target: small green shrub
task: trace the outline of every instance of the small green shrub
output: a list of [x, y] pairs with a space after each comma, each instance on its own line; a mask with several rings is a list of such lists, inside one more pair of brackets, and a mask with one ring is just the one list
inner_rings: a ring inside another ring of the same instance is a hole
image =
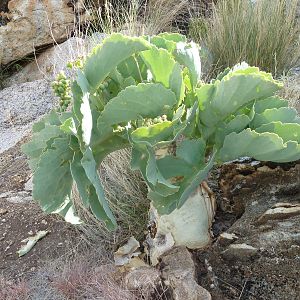
[[33, 184], [33, 196], [45, 211], [51, 213], [55, 212], [64, 216], [67, 220], [78, 221], [74, 214], [74, 205], [71, 193], [73, 184], [76, 183], [83, 205], [94, 213], [97, 218], [103, 221], [108, 228], [115, 229], [117, 225], [118, 215], [114, 215], [108, 202], [97, 170], [105, 158], [111, 153], [121, 149], [131, 148], [131, 169], [140, 171], [149, 189], [148, 196], [160, 214], [168, 214], [183, 205], [190, 195], [207, 176], [214, 164], [233, 160], [243, 156], [249, 156], [261, 160], [280, 162], [294, 161], [300, 159], [300, 120], [295, 109], [288, 107], [288, 102], [272, 95], [283, 86], [269, 74], [243, 63], [225, 71], [209, 84], [201, 83], [201, 64], [198, 45], [192, 42], [188, 43], [183, 35], [163, 33], [157, 36], [133, 38], [118, 34], [113, 34], [95, 48], [78, 71], [77, 79], [72, 82], [72, 111], [59, 113], [54, 111], [33, 126], [33, 139], [23, 147], [23, 151], [30, 157], [29, 164], [34, 173]]
[[200, 18], [195, 18], [190, 25], [190, 34], [193, 39], [206, 45], [213, 55], [213, 66], [218, 71], [244, 61], [259, 67], [263, 70], [277, 75], [293, 66], [300, 59], [299, 31], [299, 24], [296, 20], [297, 8], [298, 0], [262, 0], [258, 1], [242, 0], [220, 0], [213, 8], [211, 17], [206, 19]]

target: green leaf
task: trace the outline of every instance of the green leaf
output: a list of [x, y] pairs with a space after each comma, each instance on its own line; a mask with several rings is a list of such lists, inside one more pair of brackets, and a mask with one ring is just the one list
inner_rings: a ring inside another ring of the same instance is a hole
[[174, 123], [170, 121], [166, 121], [161, 123], [160, 123], [146, 127], [141, 127], [137, 129], [131, 133], [131, 138], [133, 142], [137, 144], [140, 143], [146, 143], [152, 146], [156, 145], [157, 144], [162, 141], [168, 140], [170, 136], [172, 136], [174, 128]]
[[255, 129], [255, 131], [259, 133], [268, 132], [275, 133], [283, 139], [284, 143], [288, 142], [289, 141], [296, 141], [299, 145], [300, 143], [300, 124], [294, 123], [293, 123], [272, 122], [272, 123], [262, 125], [261, 127]]
[[175, 61], [167, 50], [163, 49], [159, 49], [155, 47], [153, 47], [149, 50], [145, 51], [141, 53], [141, 56], [151, 73], [155, 82], [159, 82], [163, 84], [166, 88], [169, 88], [170, 82], [170, 77], [173, 71], [174, 67], [176, 63]]
[[131, 166], [133, 170], [138, 170], [142, 173], [143, 177], [150, 188], [152, 190], [163, 196], [167, 196], [172, 194], [178, 191], [179, 187], [172, 184], [165, 179], [162, 173], [157, 164], [153, 151], [148, 151], [148, 147], [136, 147], [136, 146], [132, 148], [132, 155]]
[[252, 122], [251, 123], [251, 128], [254, 129], [261, 126], [261, 125], [266, 124], [273, 122], [279, 121], [285, 123], [292, 123], [297, 122], [297, 113], [296, 109], [287, 107], [279, 107], [281, 108], [276, 108], [266, 109], [263, 113], [259, 114], [256, 114]]
[[126, 89], [120, 92], [118, 96], [114, 98], [108, 103], [98, 119], [98, 126], [99, 130], [106, 127], [124, 122], [127, 122], [138, 119], [139, 117], [148, 118], [154, 118], [171, 110], [176, 103], [175, 94], [160, 84], [154, 84], [151, 83], [147, 84], [140, 84], [136, 86], [127, 87]]
[[39, 163], [33, 178], [33, 198], [38, 201], [43, 210], [48, 213], [51, 213], [59, 209], [64, 204], [66, 197], [70, 195], [73, 181], [70, 170], [70, 162], [73, 157], [73, 152], [69, 147], [69, 138], [63, 137], [65, 138], [56, 138], [51, 147], [46, 152], [41, 155]]
[[202, 124], [209, 127], [213, 127], [221, 121], [237, 111], [242, 107], [250, 103], [255, 100], [263, 99], [272, 96], [281, 86], [281, 84], [273, 79], [269, 74], [260, 71], [256, 68], [249, 67], [243, 70], [238, 70], [232, 71], [221, 80], [207, 86], [205, 85], [200, 88], [197, 92], [199, 98], [199, 102], [201, 109], [199, 116]]
[[64, 205], [58, 210], [53, 213], [55, 213], [61, 215], [64, 219], [65, 221], [75, 225], [81, 224], [82, 222], [78, 216], [76, 215], [74, 206], [71, 200], [70, 199], [66, 199], [66, 201]]
[[218, 149], [222, 147], [225, 137], [231, 133], [234, 132], [238, 133], [247, 128], [250, 123], [253, 119], [255, 115], [254, 109], [253, 105], [252, 108], [248, 114], [239, 114], [233, 117], [228, 123], [224, 122], [218, 124], [215, 132], [214, 143], [216, 147]]
[[214, 164], [215, 155], [214, 153], [207, 163], [203, 165], [199, 165], [195, 171], [189, 176], [184, 179], [180, 184], [179, 190], [175, 193], [166, 197], [160, 195], [154, 191], [149, 192], [148, 196], [153, 202], [155, 207], [160, 214], [167, 214], [171, 213], [175, 209], [181, 207], [197, 187], [208, 175], [209, 172], [212, 168]]
[[143, 39], [125, 36], [121, 34], [112, 34], [111, 36], [105, 39], [101, 45], [95, 47], [91, 55], [86, 59], [86, 63], [84, 67], [83, 71], [88, 81], [93, 89], [96, 90], [104, 79], [108, 76], [111, 71], [115, 68], [123, 61], [128, 58], [135, 53], [149, 49], [151, 47], [149, 43]]
[[176, 156], [183, 159], [184, 160], [192, 166], [196, 166], [204, 163], [205, 155], [205, 146], [206, 148], [205, 142], [201, 139], [197, 139], [199, 140], [185, 140], [181, 142], [177, 148], [176, 152]]
[[75, 182], [82, 201], [85, 207], [89, 209], [89, 205], [90, 199], [89, 201], [90, 195], [90, 190], [92, 185], [88, 178], [82, 165], [81, 164], [81, 160], [83, 156], [81, 152], [75, 152], [74, 155], [73, 160], [70, 166], [71, 173], [73, 178]]
[[50, 125], [45, 124], [43, 129], [41, 129], [34, 134], [32, 138], [32, 140], [25, 144], [21, 147], [22, 151], [29, 157], [29, 163], [30, 169], [34, 171], [37, 167], [37, 165], [43, 152], [50, 147], [54, 139], [62, 135], [63, 135], [63, 133], [58, 126]]
[[[145, 75], [147, 75], [142, 73], [140, 67], [140, 66], [136, 57], [132, 56], [125, 60], [120, 64], [119, 64], [117, 68], [121, 75], [125, 78], [131, 77], [132, 78], [137, 82], [141, 83], [142, 81], [147, 79]], [[148, 51], [147, 49], [146, 53]]]
[[106, 226], [110, 229], [115, 229], [117, 225], [115, 218], [112, 213], [108, 205], [104, 192], [102, 185], [101, 185], [99, 176], [97, 172], [97, 165], [92, 152], [90, 148], [87, 148], [84, 153], [82, 158], [81, 163], [85, 171], [87, 177], [95, 189], [95, 194], [93, 190], [90, 190], [91, 194], [90, 203], [91, 208], [94, 214], [100, 219], [105, 222]]
[[46, 124], [50, 125], [54, 125], [59, 126], [61, 123], [58, 115], [56, 111], [52, 110], [49, 114], [45, 116], [39, 121], [35, 123], [32, 127], [33, 134], [34, 133], [36, 133], [44, 129]]
[[264, 112], [266, 109], [279, 108], [284, 107], [288, 107], [288, 101], [280, 98], [278, 96], [275, 96], [260, 100], [255, 103], [255, 112], [256, 114], [260, 114]]
[[201, 62], [199, 52], [199, 48], [197, 44], [193, 43], [194, 42], [187, 44], [182, 42], [178, 42], [176, 46], [177, 46], [175, 52], [174, 51], [175, 60], [176, 60], [181, 64], [187, 67], [189, 71], [190, 76], [192, 85], [193, 88], [197, 88], [196, 87], [201, 78]]
[[185, 95], [185, 88], [181, 66], [177, 63], [176, 63], [170, 76], [169, 83], [170, 88], [176, 95], [178, 103], [177, 106], [179, 106], [181, 105]]
[[174, 53], [173, 52], [176, 48], [176, 42], [164, 39], [163, 37], [158, 36], [154, 36], [150, 38], [150, 40], [151, 44], [155, 45], [157, 48], [161, 48], [166, 50], [170, 53]]
[[295, 141], [289, 141], [285, 143], [281, 137], [275, 133], [264, 132], [262, 133], [258, 133], [248, 128], [239, 133], [232, 133], [227, 136], [224, 141], [224, 144], [219, 153], [219, 157], [223, 162], [230, 161], [236, 159], [240, 157], [247, 156], [252, 157], [258, 160], [266, 161], [281, 162], [285, 162], [294, 161], [300, 159], [300, 145]]
[[171, 33], [166, 32], [158, 34], [158, 37], [160, 37], [168, 41], [177, 42], [175, 43], [181, 42], [185, 43], [187, 40], [186, 36], [178, 33]]
[[157, 165], [162, 175], [165, 179], [169, 179], [173, 177], [184, 176], [189, 176], [192, 174], [194, 166], [188, 163], [188, 162], [183, 159], [179, 157], [176, 157], [169, 155], [157, 160]]
[[60, 128], [64, 133], [68, 134], [72, 134], [76, 135], [77, 133], [77, 131], [75, 125], [74, 119], [71, 117], [64, 121], [64, 122], [60, 127]]

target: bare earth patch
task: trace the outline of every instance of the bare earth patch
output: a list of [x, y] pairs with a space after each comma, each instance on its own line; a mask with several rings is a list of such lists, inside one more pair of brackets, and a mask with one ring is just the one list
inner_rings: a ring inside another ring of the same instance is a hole
[[[0, 262], [0, 275], [4, 276], [7, 280], [25, 277], [36, 269], [42, 262], [59, 257], [65, 254], [77, 244], [79, 235], [70, 225], [58, 217], [44, 214], [35, 202], [26, 199], [30, 198], [24, 191], [24, 186], [30, 177], [30, 173], [24, 155], [20, 152], [20, 142], [18, 145], [1, 154], [0, 163]], [[24, 256], [19, 258], [17, 252], [21, 245], [21, 241], [35, 234], [41, 230], [47, 230], [50, 232], [41, 240], [36, 245], [29, 253]]]

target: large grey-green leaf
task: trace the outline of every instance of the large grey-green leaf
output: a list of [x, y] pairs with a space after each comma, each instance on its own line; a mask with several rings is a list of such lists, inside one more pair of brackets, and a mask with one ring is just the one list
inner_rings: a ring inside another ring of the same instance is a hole
[[146, 143], [152, 146], [153, 146], [159, 143], [167, 140], [172, 136], [174, 129], [175, 122], [167, 121], [160, 123], [146, 127], [141, 127], [137, 129], [131, 133], [131, 138], [134, 143]]
[[196, 88], [198, 82], [200, 81], [201, 77], [201, 63], [199, 51], [199, 47], [194, 43], [192, 42], [188, 44], [182, 42], [178, 42], [176, 46], [176, 50], [174, 52], [175, 59], [181, 64], [187, 67], [189, 71], [190, 76], [193, 89], [194, 88]]
[[255, 129], [255, 131], [259, 133], [268, 132], [275, 133], [280, 136], [283, 140], [285, 142], [291, 141], [295, 141], [299, 143], [300, 145], [300, 124], [294, 123], [273, 122], [268, 124], [263, 125], [260, 127]]
[[29, 164], [30, 168], [34, 171], [35, 170], [40, 159], [41, 154], [49, 147], [50, 147], [52, 143], [54, 138], [58, 137], [65, 134], [60, 130], [59, 126], [49, 125], [45, 124], [43, 129], [42, 129], [34, 134], [32, 140], [22, 146], [22, 150], [29, 158]]
[[153, 202], [155, 207], [160, 214], [167, 214], [171, 213], [174, 209], [179, 208], [182, 206], [191, 194], [203, 180], [207, 177], [209, 172], [212, 168], [214, 164], [215, 153], [209, 160], [206, 164], [198, 165], [197, 169], [191, 175], [186, 177], [181, 183], [180, 181], [180, 186], [179, 191], [175, 193], [166, 197], [164, 197], [154, 191], [149, 192], [148, 196]]
[[263, 124], [267, 124], [273, 122], [279, 121], [285, 123], [292, 123], [297, 122], [297, 113], [296, 109], [287, 107], [282, 107], [278, 108], [275, 108], [267, 109], [263, 112], [260, 114], [256, 114], [252, 122], [251, 123], [251, 128], [255, 129], [256, 128], [262, 126]]
[[285, 143], [281, 137], [275, 133], [264, 132], [262, 133], [258, 133], [248, 128], [239, 133], [231, 133], [225, 138], [223, 147], [221, 149], [219, 154], [219, 158], [224, 162], [229, 161], [245, 156], [253, 157], [253, 158], [264, 161], [285, 162], [294, 161], [300, 159], [300, 146], [297, 141], [289, 141]]
[[281, 97], [275, 96], [260, 100], [255, 103], [255, 112], [256, 114], [260, 114], [264, 112], [266, 109], [279, 108], [284, 107], [288, 107], [288, 101], [280, 98]]
[[200, 119], [203, 124], [209, 127], [213, 127], [222, 120], [234, 113], [243, 106], [248, 104], [255, 100], [263, 99], [272, 96], [282, 85], [278, 82], [272, 79], [272, 78], [268, 73], [260, 72], [257, 68], [249, 67], [247, 69], [232, 71], [221, 80], [207, 86], [203, 86], [197, 91], [198, 97], [205, 97], [199, 100], [201, 108], [200, 113]]
[[56, 138], [54, 142], [48, 150], [41, 155], [39, 163], [33, 178], [33, 198], [38, 201], [44, 211], [51, 213], [59, 209], [64, 203], [66, 197], [70, 195], [73, 181], [70, 170], [70, 163], [73, 157], [73, 152], [69, 146], [69, 138], [63, 137], [65, 138]]
[[81, 163], [81, 160], [83, 156], [81, 152], [78, 151], [74, 153], [73, 160], [70, 166], [71, 173], [73, 178], [75, 182], [82, 201], [85, 207], [89, 209], [90, 203], [90, 199], [89, 201], [90, 195], [91, 183], [87, 177], [84, 169]]
[[197, 166], [204, 163], [205, 155], [205, 143], [202, 139], [198, 139], [196, 140], [185, 140], [181, 142], [177, 148], [176, 152], [176, 156], [183, 159], [184, 160], [192, 166], [198, 167]]
[[83, 71], [86, 77], [92, 88], [96, 90], [104, 79], [108, 76], [111, 71], [115, 68], [123, 61], [135, 53], [141, 51], [149, 49], [151, 46], [146, 40], [139, 38], [125, 36], [121, 34], [113, 34], [104, 40], [103, 43], [95, 48], [90, 56], [86, 59], [86, 63], [84, 67]]
[[93, 186], [96, 192], [97, 198], [95, 198], [95, 194], [93, 194], [93, 190], [90, 190], [91, 194], [90, 203], [92, 209], [98, 218], [105, 222], [106, 226], [111, 229], [115, 229], [117, 225], [115, 218], [112, 213], [107, 202], [102, 185], [101, 185], [99, 176], [97, 170], [97, 165], [95, 160], [91, 149], [87, 148], [83, 154], [83, 159], [82, 157], [81, 163], [85, 171], [87, 177]]
[[166, 87], [171, 89], [176, 95], [179, 101], [182, 97], [183, 80], [182, 73], [179, 63], [176, 63], [172, 56], [167, 50], [163, 49], [159, 49], [153, 46], [150, 50], [145, 51], [141, 53], [141, 56], [151, 73], [155, 82], [160, 82]]
[[176, 98], [174, 93], [159, 83], [155, 84], [154, 83], [144, 84], [143, 83], [136, 86], [127, 87], [126, 89], [120, 92], [118, 96], [112, 99], [106, 106], [98, 120], [98, 126], [99, 130], [112, 125], [137, 119], [140, 117], [145, 118], [154, 118], [165, 113], [169, 112], [176, 103]]
[[77, 225], [82, 223], [82, 222], [76, 213], [75, 208], [72, 201], [71, 201], [68, 196], [65, 201], [65, 203], [60, 209], [55, 211], [54, 213], [58, 214], [64, 218], [66, 222], [68, 222], [74, 225]]
[[161, 170], [160, 170], [154, 155], [153, 151], [149, 151], [149, 149], [145, 146], [134, 146], [132, 150], [132, 155], [131, 166], [133, 170], [138, 170], [142, 173], [143, 177], [150, 188], [150, 189], [163, 196], [167, 196], [172, 194], [178, 191], [179, 187], [172, 184], [163, 176]]

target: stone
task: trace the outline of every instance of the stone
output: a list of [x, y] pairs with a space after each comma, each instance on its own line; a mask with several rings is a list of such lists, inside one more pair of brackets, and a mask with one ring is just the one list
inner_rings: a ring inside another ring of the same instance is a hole
[[281, 220], [289, 218], [295, 216], [300, 215], [300, 203], [299, 205], [295, 205], [287, 207], [279, 206], [277, 206], [273, 208], [267, 210], [264, 214], [259, 217], [256, 223], [257, 224], [263, 224], [269, 221], [274, 220]]
[[161, 257], [162, 278], [167, 282], [172, 291], [173, 298], [171, 299], [178, 300], [186, 299], [193, 300], [212, 300], [211, 296], [209, 292], [198, 284], [195, 279], [195, 266], [191, 255], [187, 248], [183, 247], [176, 247], [171, 250]]
[[230, 260], [235, 259], [241, 260], [243, 261], [248, 260], [252, 258], [257, 254], [258, 250], [257, 248], [251, 246], [244, 243], [242, 244], [233, 244], [228, 247], [228, 249], [227, 249], [221, 253], [223, 257]]
[[0, 194], [0, 198], [6, 198], [11, 196], [14, 194], [10, 191], [8, 192], [2, 193]]
[[[77, 23], [84, 23], [88, 18], [85, 11], [78, 12], [72, 3], [74, 1], [48, 0], [37, 1], [35, 0], [10, 0], [8, 3], [8, 12], [4, 12], [6, 18], [8, 22], [0, 27], [0, 64], [5, 65], [13, 61], [18, 60], [34, 52], [34, 49], [43, 46], [58, 43], [66, 40], [70, 32], [76, 27]], [[81, 14], [79, 18], [75, 17], [80, 15]]]
[[221, 246], [227, 246], [229, 245], [238, 239], [238, 236], [232, 233], [231, 235], [231, 233], [223, 232], [223, 234], [222, 232], [218, 238], [218, 241]]
[[157, 269], [150, 267], [142, 267], [140, 268], [134, 269], [127, 273], [125, 276], [123, 281], [126, 288], [126, 289], [131, 290], [137, 290], [141, 291], [154, 292], [156, 288], [160, 283], [161, 282], [160, 273]]
[[69, 62], [74, 61], [79, 58], [84, 57], [90, 52], [92, 48], [101, 42], [106, 36], [105, 34], [96, 33], [86, 39], [75, 37], [73, 37], [62, 43], [49, 48], [39, 55], [36, 59], [25, 66], [18, 72], [12, 75], [11, 77], [4, 81], [4, 86], [7, 87], [14, 85], [37, 80], [44, 79], [50, 82], [54, 80], [58, 73], [63, 72], [70, 78], [74, 78], [76, 75], [76, 70], [71, 70], [65, 65]]
[[44, 80], [39, 80], [32, 82], [14, 86], [0, 90], [0, 138], [1, 142], [0, 147], [0, 153], [12, 147], [23, 138], [29, 134], [32, 124], [45, 114], [49, 112], [53, 107], [55, 100], [56, 100], [48, 83]]
[[7, 209], [0, 208], [0, 216], [4, 215], [9, 211]]
[[25, 196], [25, 197], [21, 195], [20, 195], [17, 194], [13, 196], [8, 198], [7, 199], [8, 202], [16, 204], [23, 203], [27, 203], [33, 201], [33, 200], [32, 196]]
[[33, 189], [33, 177], [31, 177], [25, 184], [24, 189], [25, 187], [25, 191], [31, 192]]
[[117, 266], [121, 266], [125, 265], [129, 263], [132, 257], [137, 256], [141, 253], [138, 250], [140, 246], [139, 242], [133, 237], [130, 237], [130, 238], [125, 245], [121, 246], [114, 254], [114, 259], [116, 267]]

